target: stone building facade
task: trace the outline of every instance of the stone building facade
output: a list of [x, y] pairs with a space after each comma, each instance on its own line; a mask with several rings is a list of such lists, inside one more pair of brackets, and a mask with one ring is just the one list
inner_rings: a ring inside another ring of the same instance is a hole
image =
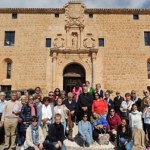
[[149, 62], [150, 54], [150, 47], [149, 43], [150, 39], [150, 9], [93, 9], [87, 8], [81, 1], [70, 1], [62, 8], [38, 9], [30, 8], [12, 8], [0, 9], [0, 81], [1, 89], [11, 88], [12, 90], [19, 89], [25, 89], [34, 88], [39, 85], [45, 93], [58, 87], [61, 89], [65, 89], [68, 91], [78, 82], [90, 81], [93, 86], [97, 83], [101, 83], [102, 87], [105, 89], [113, 90], [114, 92], [118, 90], [123, 93], [128, 92], [135, 89], [139, 95], [142, 95], [142, 90], [150, 86], [150, 79], [148, 79]]

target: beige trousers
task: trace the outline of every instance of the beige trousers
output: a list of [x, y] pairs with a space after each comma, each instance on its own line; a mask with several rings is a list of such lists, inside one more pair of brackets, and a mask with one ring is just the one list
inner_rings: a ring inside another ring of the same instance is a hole
[[16, 130], [18, 122], [18, 119], [16, 118], [11, 119], [5, 118], [4, 122], [5, 136], [5, 147], [8, 148], [9, 146], [9, 141], [11, 137], [11, 143], [10, 148], [12, 148], [16, 147], [15, 141], [16, 139]]
[[45, 139], [48, 134], [48, 127], [46, 123], [42, 128], [44, 137]]

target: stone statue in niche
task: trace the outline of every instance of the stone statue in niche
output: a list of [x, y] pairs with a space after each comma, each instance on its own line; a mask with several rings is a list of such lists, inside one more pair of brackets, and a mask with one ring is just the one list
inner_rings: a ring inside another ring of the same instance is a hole
[[83, 41], [83, 46], [86, 48], [94, 48], [95, 46], [95, 39], [91, 37], [87, 37], [89, 38], [85, 38]]
[[58, 35], [57, 38], [54, 39], [54, 43], [53, 44], [54, 48], [64, 48], [65, 45], [64, 38], [61, 37], [61, 35]]
[[78, 48], [78, 35], [75, 33], [73, 33], [72, 36], [72, 48]]

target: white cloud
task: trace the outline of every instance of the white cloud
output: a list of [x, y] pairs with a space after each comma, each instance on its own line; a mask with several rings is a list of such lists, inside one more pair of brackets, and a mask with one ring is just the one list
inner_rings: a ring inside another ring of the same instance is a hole
[[[61, 8], [69, 1], [67, 0], [0, 0], [0, 8], [34, 8]], [[149, 0], [83, 0], [87, 8], [146, 8], [150, 7], [150, 3]]]

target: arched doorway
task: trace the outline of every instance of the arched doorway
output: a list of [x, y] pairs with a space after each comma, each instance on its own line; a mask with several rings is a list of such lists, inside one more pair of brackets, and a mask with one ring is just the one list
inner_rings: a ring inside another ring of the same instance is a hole
[[68, 92], [72, 91], [73, 87], [78, 83], [81, 84], [85, 82], [85, 69], [80, 65], [76, 63], [77, 64], [70, 64], [66, 66], [63, 72], [63, 89], [67, 92]]

